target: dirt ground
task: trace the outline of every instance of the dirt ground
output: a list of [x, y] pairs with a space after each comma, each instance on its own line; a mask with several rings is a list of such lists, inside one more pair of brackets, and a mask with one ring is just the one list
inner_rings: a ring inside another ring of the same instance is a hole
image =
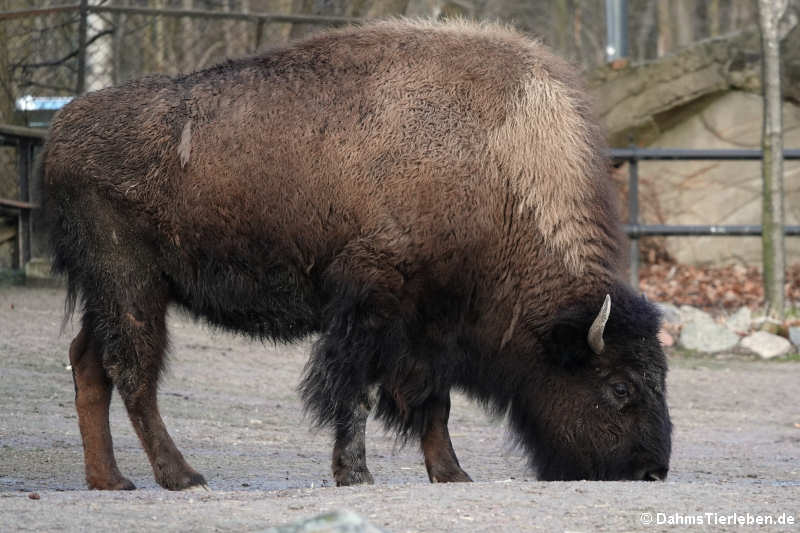
[[669, 398], [675, 430], [671, 471], [666, 483], [600, 482], [538, 483], [527, 469], [521, 452], [510, 445], [503, 420], [493, 420], [464, 397], [455, 397], [450, 428], [461, 463], [477, 483], [453, 485], [429, 485], [420, 453], [413, 445], [400, 449], [376, 422], [368, 426], [368, 460], [376, 485], [338, 489], [330, 484], [330, 435], [310, 430], [295, 391], [309, 345], [272, 346], [213, 331], [175, 312], [170, 319], [172, 349], [170, 369], [160, 388], [161, 413], [188, 462], [205, 475], [212, 492], [172, 493], [158, 488], [117, 396], [112, 402], [111, 424], [119, 466], [140, 489], [130, 493], [108, 493], [84, 490], [82, 455], [66, 349], [76, 330], [72, 323], [59, 335], [64, 299], [63, 290], [0, 286], [0, 531], [75, 531], [88, 529], [154, 531], [258, 531], [333, 509], [350, 508], [387, 531], [555, 531], [800, 530], [800, 363], [794, 361], [759, 362], [739, 357], [696, 359], [670, 357]]

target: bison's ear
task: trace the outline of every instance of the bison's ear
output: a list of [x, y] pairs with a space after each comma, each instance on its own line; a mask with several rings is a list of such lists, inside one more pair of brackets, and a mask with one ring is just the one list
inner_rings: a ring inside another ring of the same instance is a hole
[[587, 325], [578, 321], [564, 320], [556, 323], [552, 328], [548, 350], [550, 358], [554, 364], [567, 369], [573, 369], [586, 364], [593, 355], [587, 340]]

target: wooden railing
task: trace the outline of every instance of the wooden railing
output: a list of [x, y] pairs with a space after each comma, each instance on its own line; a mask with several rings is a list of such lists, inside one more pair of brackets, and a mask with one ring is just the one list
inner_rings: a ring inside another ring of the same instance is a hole
[[15, 254], [15, 268], [22, 269], [31, 257], [32, 243], [34, 234], [33, 211], [39, 207], [42, 184], [33, 178], [35, 150], [42, 145], [46, 136], [46, 130], [6, 125], [0, 124], [0, 145], [17, 147], [17, 172], [19, 188], [19, 197], [15, 199], [7, 198], [0, 198], [0, 210], [16, 212], [18, 224], [17, 233], [17, 250]]

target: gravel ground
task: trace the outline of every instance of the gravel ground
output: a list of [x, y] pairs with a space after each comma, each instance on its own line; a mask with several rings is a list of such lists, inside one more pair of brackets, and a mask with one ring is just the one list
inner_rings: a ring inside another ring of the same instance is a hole
[[[171, 493], [156, 487], [148, 464], [117, 397], [112, 401], [111, 423], [119, 467], [140, 489], [129, 494], [85, 491], [82, 451], [74, 408], [71, 375], [67, 368], [67, 347], [77, 328], [71, 323], [60, 336], [64, 291], [0, 286], [0, 530], [75, 531], [88, 529], [154, 531], [231, 531], [258, 530], [339, 508], [350, 508], [388, 531], [555, 531], [800, 530], [800, 363], [793, 361], [758, 362], [733, 356], [703, 359], [671, 358], [669, 397], [675, 430], [670, 478], [666, 483], [599, 482], [540, 483], [527, 471], [522, 453], [510, 445], [503, 422], [493, 419], [463, 397], [454, 397], [450, 428], [461, 464], [477, 483], [453, 485], [429, 485], [420, 452], [413, 446], [402, 448], [373, 421], [368, 427], [368, 462], [376, 480], [376, 486], [331, 488], [329, 434], [311, 430], [295, 391], [309, 345], [267, 346], [206, 328], [175, 312], [171, 317], [172, 351], [170, 369], [161, 386], [162, 415], [189, 463], [206, 476], [212, 492]], [[736, 525], [735, 521], [773, 520], [775, 525]], [[703, 522], [688, 528], [675, 522]]]

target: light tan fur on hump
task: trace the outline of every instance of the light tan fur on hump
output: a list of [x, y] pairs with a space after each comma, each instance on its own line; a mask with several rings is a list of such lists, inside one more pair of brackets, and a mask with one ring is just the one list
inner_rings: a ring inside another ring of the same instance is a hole
[[563, 255], [565, 265], [571, 273], [577, 275], [583, 272], [590, 257], [600, 255], [601, 251], [586, 239], [586, 232], [593, 230], [584, 223], [594, 217], [589, 213], [598, 187], [592, 180], [597, 179], [596, 159], [597, 141], [593, 127], [580, 112], [580, 107], [585, 105], [575, 91], [553, 77], [543, 67], [535, 66], [521, 85], [516, 96], [509, 104], [506, 122], [490, 135], [491, 152], [497, 155], [513, 191], [518, 198], [520, 212], [533, 208], [538, 227], [546, 243], [555, 252]]

